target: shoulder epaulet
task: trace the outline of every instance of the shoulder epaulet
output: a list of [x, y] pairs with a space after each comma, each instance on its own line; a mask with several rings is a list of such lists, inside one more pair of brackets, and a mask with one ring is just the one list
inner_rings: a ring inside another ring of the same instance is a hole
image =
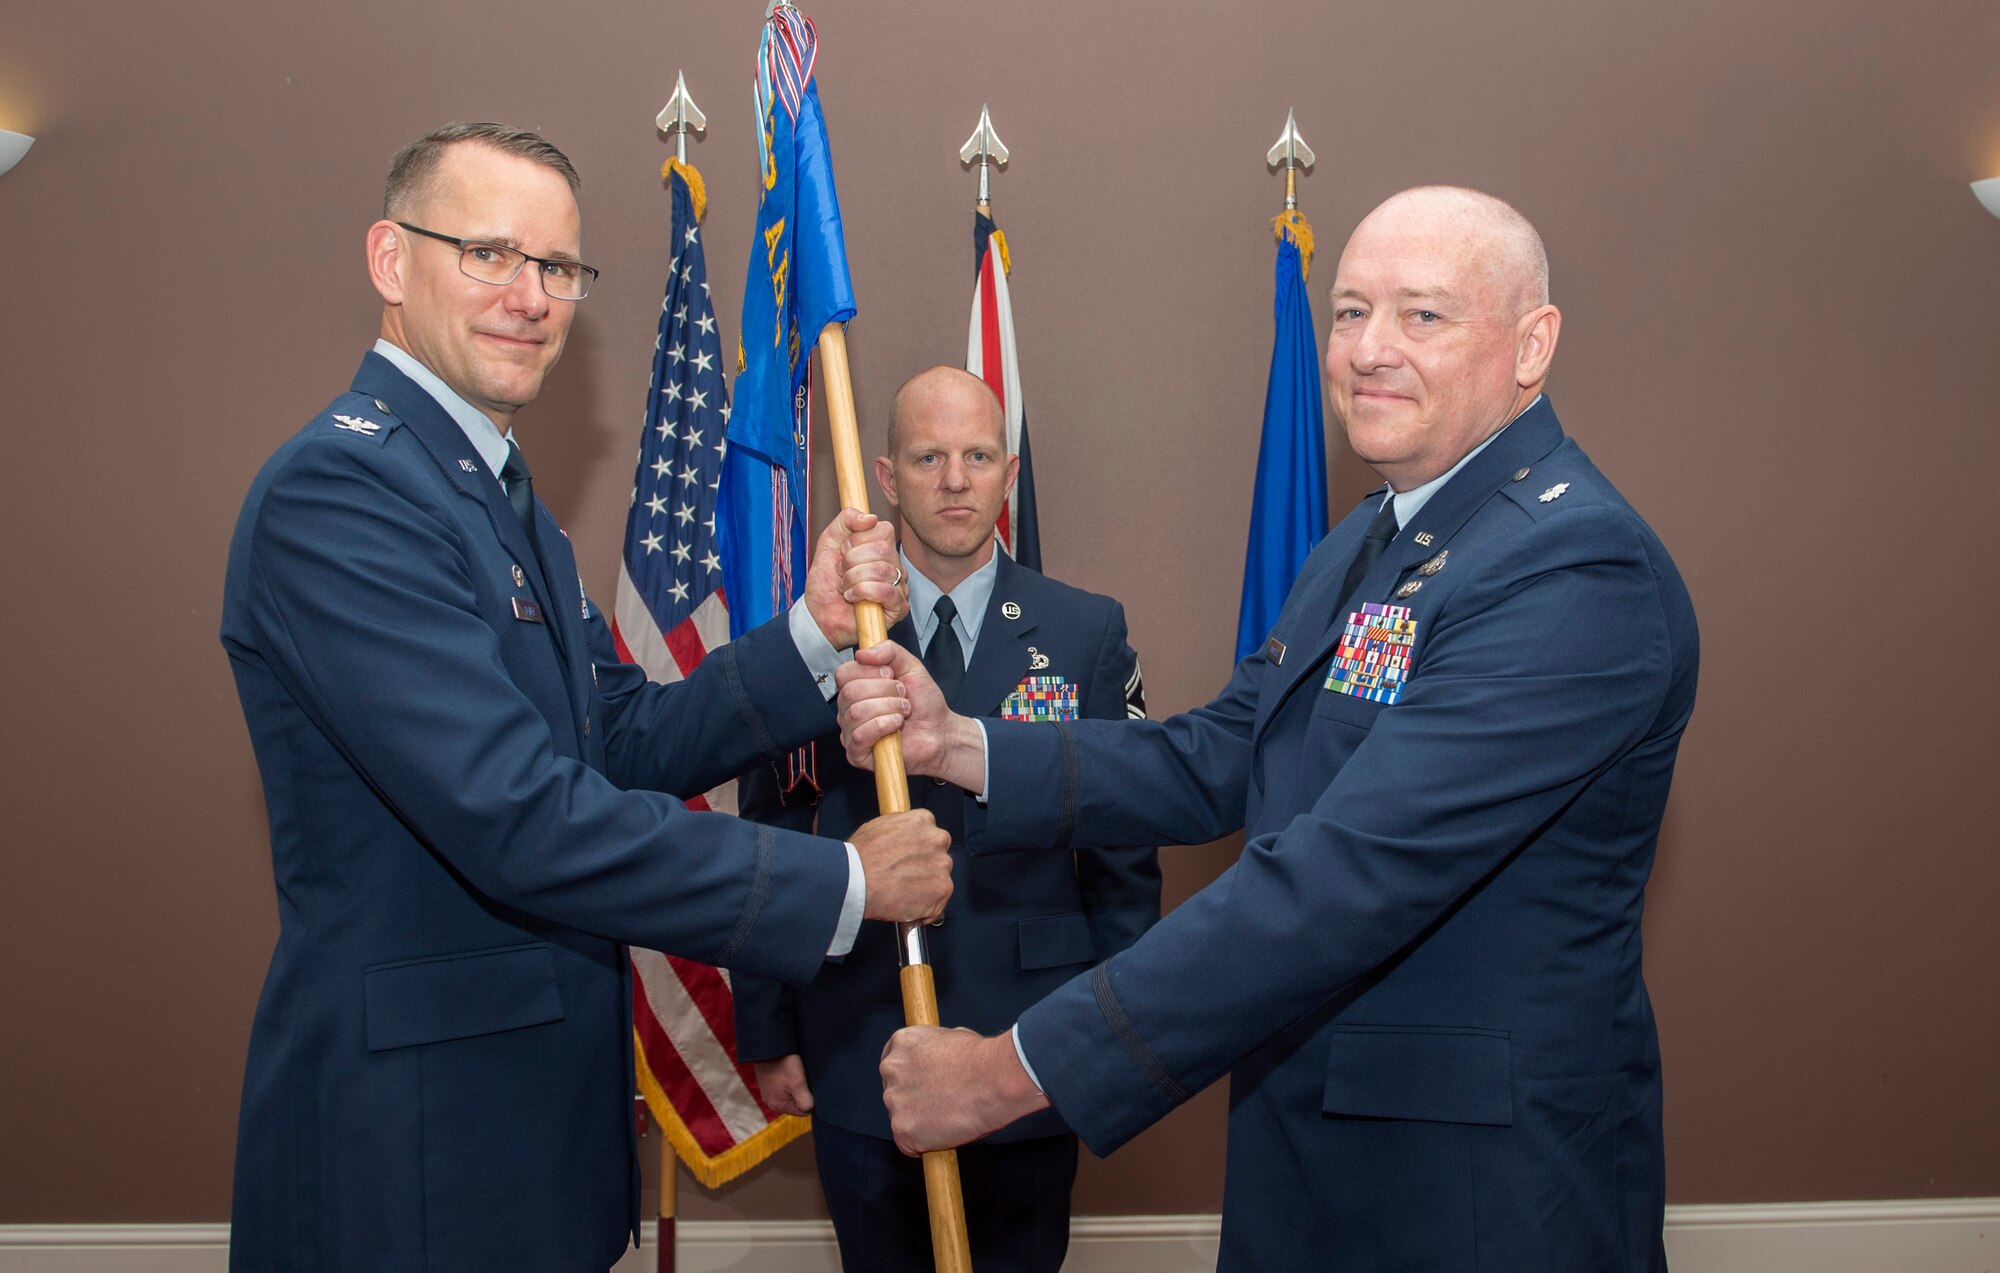
[[1536, 518], [1580, 503], [1601, 503], [1603, 499], [1602, 482], [1587, 465], [1566, 464], [1558, 462], [1540, 465], [1503, 484], [1502, 492]]
[[357, 393], [348, 393], [337, 399], [315, 423], [315, 429], [373, 440], [379, 443], [404, 423], [380, 400]]

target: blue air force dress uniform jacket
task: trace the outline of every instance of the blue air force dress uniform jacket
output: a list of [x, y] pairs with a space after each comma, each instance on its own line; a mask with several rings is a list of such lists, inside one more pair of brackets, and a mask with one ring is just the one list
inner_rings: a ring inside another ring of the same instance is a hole
[[1241, 859], [1127, 950], [1021, 1016], [1022, 1047], [1057, 1110], [1095, 1152], [1106, 1154], [1225, 1072], [1232, 1080], [1221, 1270], [1516, 1270], [1520, 1273], [1662, 1269], [1663, 1159], [1658, 1044], [1640, 962], [1640, 915], [1679, 740], [1693, 705], [1698, 657], [1695, 615], [1661, 542], [1562, 430], [1542, 399], [1464, 466], [1400, 533], [1337, 613], [1335, 596], [1380, 495], [1342, 521], [1309, 558], [1263, 651], [1244, 659], [1218, 699], [1158, 724], [990, 725], [990, 806], [966, 805], [973, 851], [1046, 844], [1071, 825], [1104, 842], [1204, 841], [1244, 827]]
[[[930, 808], [953, 837], [954, 889], [943, 924], [926, 929], [944, 1023], [992, 1033], [1007, 1028], [1021, 1011], [1092, 964], [1130, 946], [1159, 916], [1160, 876], [1153, 846], [1103, 848], [1091, 839], [1091, 827], [1069, 827], [1041, 842], [1057, 852], [969, 856], [963, 847], [963, 793], [921, 777], [912, 779], [912, 807]], [[1117, 601], [1049, 579], [1000, 553], [995, 584], [953, 709], [985, 717], [1125, 719], [1140, 713], [1137, 656], [1127, 644], [1124, 612]], [[801, 1054], [815, 1101], [814, 1120], [872, 1137], [891, 1139], [877, 1062], [890, 1034], [903, 1025], [893, 924], [867, 922], [846, 959], [825, 963], [811, 983], [795, 990], [739, 970], [735, 976], [737, 1048], [745, 1061]], [[823, 794], [816, 807], [798, 798], [781, 804], [767, 772], [744, 780], [743, 814], [802, 830], [843, 838], [878, 810], [874, 775], [848, 766], [835, 736], [816, 745]], [[1012, 1141], [1069, 1132], [1053, 1111], [1020, 1119], [990, 1139]], [[915, 628], [908, 618], [890, 628], [890, 638], [917, 652]]]
[[811, 978], [832, 941], [848, 875], [840, 846], [685, 808], [672, 794], [696, 793], [826, 731], [833, 717], [780, 620], [717, 652], [685, 683], [660, 688], [617, 659], [604, 621], [582, 593], [567, 540], [545, 508], [535, 505], [546, 579], [496, 479], [444, 408], [385, 360], [371, 352], [348, 392], [277, 451], [252, 485], [232, 541], [221, 629], [263, 777], [281, 930], [253, 1026], [240, 1121], [231, 1266], [240, 1270], [606, 1270], [638, 1225], [627, 940], [793, 982]]

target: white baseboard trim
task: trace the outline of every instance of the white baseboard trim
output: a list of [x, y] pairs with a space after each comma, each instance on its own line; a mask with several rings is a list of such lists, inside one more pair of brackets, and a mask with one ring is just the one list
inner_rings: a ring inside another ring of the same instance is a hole
[[[1666, 1243], [1673, 1273], [1981, 1273], [2000, 1273], [2000, 1197], [1967, 1199], [1675, 1206], [1667, 1208]], [[226, 1266], [227, 1224], [97, 1225], [0, 1225], [0, 1273], [220, 1273]], [[1064, 1273], [1201, 1273], [1214, 1268], [1220, 1221], [1212, 1215], [1078, 1217]], [[840, 1273], [830, 1226], [822, 1221], [713, 1221], [683, 1223], [679, 1235], [678, 1273]], [[653, 1273], [653, 1251], [628, 1252], [614, 1273]]]

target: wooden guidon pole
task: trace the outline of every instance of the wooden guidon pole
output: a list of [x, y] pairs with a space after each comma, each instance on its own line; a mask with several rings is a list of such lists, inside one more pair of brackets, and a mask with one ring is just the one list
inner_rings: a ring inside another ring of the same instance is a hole
[[[843, 324], [835, 321], [821, 331], [818, 342], [824, 376], [838, 492], [843, 507], [865, 512], [869, 509]], [[923, 1162], [935, 1263], [938, 1273], [971, 1273], [965, 1215], [955, 1150], [925, 1152]], [[906, 1025], [940, 1025], [941, 1020], [922, 924], [897, 925], [901, 988]], [[879, 808], [885, 814], [910, 810], [908, 783], [899, 735], [891, 734], [873, 745]], [[887, 626], [883, 608], [870, 601], [855, 604], [858, 644], [867, 647], [887, 640]]]

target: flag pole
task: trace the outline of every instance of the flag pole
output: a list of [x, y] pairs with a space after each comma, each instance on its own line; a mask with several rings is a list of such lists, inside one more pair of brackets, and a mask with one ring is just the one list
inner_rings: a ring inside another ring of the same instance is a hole
[[[817, 340], [824, 376], [836, 479], [841, 506], [865, 512], [869, 509], [843, 322], [830, 322]], [[971, 1265], [956, 1151], [948, 1149], [924, 1153], [923, 1164], [935, 1265], [939, 1273], [970, 1273]], [[938, 1002], [922, 924], [897, 924], [901, 988], [906, 1025], [940, 1025]], [[880, 810], [885, 814], [910, 810], [909, 788], [899, 734], [892, 734], [874, 743], [875, 776]], [[865, 647], [887, 640], [886, 618], [879, 604], [864, 601], [855, 604], [858, 645]]]
[[1001, 142], [994, 130], [987, 105], [983, 104], [981, 117], [975, 131], [962, 147], [960, 153], [961, 164], [977, 166], [979, 178], [977, 208], [981, 212], [990, 211], [990, 168], [995, 165], [1004, 166], [1009, 162], [1010, 152]]
[[1289, 213], [1297, 210], [1296, 174], [1300, 168], [1311, 168], [1317, 159], [1297, 130], [1294, 111], [1288, 109], [1287, 121], [1278, 141], [1268, 152], [1266, 165], [1283, 168], [1286, 181], [1284, 209]]
[[[677, 1273], [677, 1226], [678, 1156], [665, 1130], [661, 1126], [656, 1233], [656, 1273]], [[684, 73], [677, 70], [676, 85], [668, 103], [656, 118], [656, 127], [673, 138], [677, 163], [687, 164], [687, 136], [690, 131], [706, 131], [706, 116], [695, 106], [685, 84]]]
[[660, 1136], [660, 1155], [656, 1239], [656, 1273], [676, 1273], [678, 1157], [663, 1129]]

